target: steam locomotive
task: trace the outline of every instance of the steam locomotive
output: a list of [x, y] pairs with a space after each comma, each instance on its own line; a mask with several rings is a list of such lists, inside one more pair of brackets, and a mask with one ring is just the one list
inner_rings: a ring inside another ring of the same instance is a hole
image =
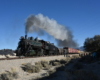
[[21, 37], [19, 42], [18, 45], [16, 52], [16, 55], [19, 56], [21, 55], [26, 56], [38, 56], [51, 55], [58, 55], [59, 51], [59, 49], [52, 43], [42, 40], [40, 40], [37, 38], [34, 39], [33, 37], [29, 37], [27, 40], [27, 34], [24, 39], [23, 35], [22, 37]]
[[64, 52], [68, 54], [74, 53], [72, 54], [77, 53], [79, 54], [80, 52], [80, 50], [75, 49], [67, 47], [61, 48], [56, 47], [53, 43], [47, 42], [49, 41], [40, 40], [37, 38], [34, 39], [33, 37], [29, 37], [28, 39], [26, 34], [24, 38], [23, 35], [20, 39], [19, 44], [18, 42], [18, 46], [16, 52], [16, 56], [22, 56], [20, 55], [27, 56], [37, 56], [52, 55], [62, 55]]

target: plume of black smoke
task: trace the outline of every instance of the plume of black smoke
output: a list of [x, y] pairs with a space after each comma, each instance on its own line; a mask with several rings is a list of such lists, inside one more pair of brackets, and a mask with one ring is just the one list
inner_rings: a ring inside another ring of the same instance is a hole
[[[66, 28], [68, 31], [68, 39], [66, 39], [62, 41], [63, 40], [57, 40], [56, 38], [56, 42], [57, 41], [59, 46], [64, 46], [62, 47], [67, 46], [69, 47], [76, 48], [78, 47], [78, 44], [73, 40], [73, 36], [71, 32], [68, 28]], [[68, 45], [66, 45], [66, 44], [67, 44]]]
[[76, 47], [77, 45], [77, 43], [73, 40], [73, 36], [70, 30], [65, 27], [65, 26], [58, 24], [55, 20], [51, 19], [47, 18], [49, 17], [45, 17], [41, 14], [37, 14], [39, 15], [30, 15], [26, 20], [26, 24], [25, 22], [26, 27], [26, 31], [29, 32], [36, 32], [43, 35], [43, 31], [47, 32], [47, 33], [55, 38], [57, 42], [58, 46], [62, 47], [66, 46], [71, 47]]

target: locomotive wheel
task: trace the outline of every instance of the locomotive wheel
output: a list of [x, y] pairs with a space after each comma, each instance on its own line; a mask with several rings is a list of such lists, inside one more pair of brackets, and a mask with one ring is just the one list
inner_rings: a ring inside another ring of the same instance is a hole
[[55, 51], [53, 54], [56, 55]]
[[49, 53], [49, 56], [53, 55], [51, 54], [53, 53]]
[[36, 56], [39, 56], [40, 52], [40, 51], [37, 50], [36, 52]]
[[44, 56], [44, 50], [42, 48], [41, 51], [40, 56]]
[[26, 57], [29, 56], [28, 52], [28, 50], [25, 54]]
[[48, 51], [48, 56], [50, 56], [50, 51]]
[[37, 51], [37, 56], [44, 56], [44, 51], [45, 50], [41, 49]]
[[55, 55], [58, 55], [57, 51], [56, 53], [55, 51]]
[[53, 53], [53, 55], [57, 55], [55, 51], [53, 51], [52, 55]]

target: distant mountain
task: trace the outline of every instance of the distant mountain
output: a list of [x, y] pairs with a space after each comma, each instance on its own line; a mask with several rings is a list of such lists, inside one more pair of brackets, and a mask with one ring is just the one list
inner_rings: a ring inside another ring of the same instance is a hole
[[13, 55], [14, 51], [11, 49], [1, 49], [0, 51], [0, 55], [9, 55], [7, 54]]

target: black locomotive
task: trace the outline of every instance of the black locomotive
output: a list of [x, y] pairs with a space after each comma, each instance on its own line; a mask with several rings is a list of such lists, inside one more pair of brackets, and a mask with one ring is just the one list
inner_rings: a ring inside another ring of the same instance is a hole
[[27, 35], [24, 36], [26, 37], [21, 37], [19, 42], [18, 45], [16, 52], [16, 55], [19, 56], [23, 55], [24, 56], [38, 56], [51, 55], [58, 55], [59, 53], [59, 49], [52, 43], [42, 40], [40, 40], [37, 38], [34, 39], [33, 37], [29, 37], [27, 40]]

